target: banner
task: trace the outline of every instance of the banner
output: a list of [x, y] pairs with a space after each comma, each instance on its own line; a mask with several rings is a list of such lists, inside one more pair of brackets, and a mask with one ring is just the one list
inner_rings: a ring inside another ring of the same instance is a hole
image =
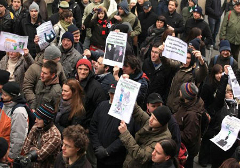
[[132, 115], [133, 110], [137, 97], [141, 84], [132, 80], [128, 79], [123, 79], [121, 76], [119, 80], [120, 81], [118, 81], [114, 96], [114, 98], [110, 109], [108, 114], [112, 116], [121, 120], [123, 120], [127, 123], [129, 123]]
[[187, 43], [176, 37], [170, 36], [168, 35], [166, 40], [165, 42], [165, 46], [162, 55], [166, 57], [167, 58], [173, 59], [181, 62], [185, 64], [186, 64], [187, 54]]
[[240, 98], [240, 87], [235, 75], [233, 71], [231, 66], [229, 66], [228, 69], [229, 78], [228, 82], [230, 85], [233, 91], [233, 93], [234, 97], [239, 98]]
[[0, 39], [0, 49], [1, 51], [12, 52], [18, 52], [22, 54], [24, 54], [24, 53], [23, 49], [27, 48], [28, 42], [28, 36], [20, 36], [16, 34], [9, 33], [7, 32], [1, 31], [0, 34], [1, 32]]
[[103, 63], [104, 64], [108, 65], [113, 66], [117, 65], [118, 67], [122, 68], [124, 60], [126, 47], [127, 39], [127, 35], [126, 33], [111, 31], [107, 37], [106, 41], [105, 52], [104, 56]]

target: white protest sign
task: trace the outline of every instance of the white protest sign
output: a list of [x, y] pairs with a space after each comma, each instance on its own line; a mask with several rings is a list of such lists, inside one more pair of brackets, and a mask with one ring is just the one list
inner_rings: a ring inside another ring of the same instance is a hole
[[132, 80], [128, 79], [124, 79], [121, 77], [118, 82], [117, 85], [115, 92], [113, 101], [110, 109], [108, 114], [112, 116], [121, 120], [123, 120], [127, 123], [131, 122], [130, 121], [134, 106], [141, 84]]
[[28, 42], [28, 36], [21, 36], [14, 34], [2, 31], [1, 30], [0, 41], [0, 50], [8, 52], [18, 52], [22, 54], [24, 54], [24, 53], [23, 49], [27, 48]]
[[41, 50], [45, 49], [56, 36], [51, 21], [47, 21], [49, 22], [45, 22], [41, 24], [41, 25], [36, 28], [37, 32], [38, 37], [39, 35], [39, 40], [38, 44]]
[[122, 68], [124, 60], [126, 47], [127, 39], [127, 35], [126, 33], [111, 31], [107, 37], [106, 41], [105, 52], [104, 56], [103, 63], [104, 64], [108, 65], [113, 66], [117, 65], [118, 67]]
[[165, 43], [164, 51], [163, 51], [162, 55], [166, 57], [167, 58], [173, 59], [181, 62], [185, 64], [186, 64], [187, 54], [187, 43], [176, 37], [170, 36], [168, 35], [166, 40]]
[[235, 142], [237, 138], [240, 128], [240, 119], [239, 119], [235, 117], [231, 117], [228, 115], [223, 119], [221, 129], [220, 131], [214, 138], [210, 139], [210, 140], [223, 150], [226, 151], [230, 149]]
[[229, 73], [228, 71], [229, 78], [228, 82], [230, 85], [233, 91], [234, 98], [235, 97], [240, 98], [240, 87], [235, 75], [233, 71], [231, 66], [229, 66], [228, 69]]

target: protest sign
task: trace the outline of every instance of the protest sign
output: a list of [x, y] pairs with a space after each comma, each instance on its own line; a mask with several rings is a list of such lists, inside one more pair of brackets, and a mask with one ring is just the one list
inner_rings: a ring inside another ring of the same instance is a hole
[[38, 44], [41, 50], [45, 49], [54, 39], [56, 37], [55, 32], [52, 25], [51, 21], [47, 21], [49, 22], [45, 22], [41, 24], [41, 25], [36, 28], [37, 32], [38, 37], [39, 35], [39, 40]]
[[187, 54], [187, 43], [186, 43], [180, 39], [176, 37], [170, 36], [168, 35], [166, 40], [165, 42], [165, 46], [162, 55], [166, 57], [167, 58], [173, 59], [181, 62], [185, 64], [186, 64]]
[[105, 52], [104, 56], [103, 63], [104, 64], [108, 65], [113, 66], [117, 65], [118, 67], [122, 68], [124, 60], [126, 47], [127, 39], [127, 35], [126, 33], [111, 31], [108, 36], [106, 40]]
[[239, 98], [240, 98], [240, 86], [233, 71], [231, 66], [229, 66], [228, 69], [229, 73], [228, 71], [229, 77], [228, 82], [230, 85], [233, 91], [233, 93], [234, 97]]
[[112, 116], [121, 120], [123, 120], [127, 123], [131, 122], [130, 121], [134, 106], [141, 84], [132, 80], [128, 79], [124, 79], [121, 77], [118, 82], [117, 85], [115, 92], [114, 98], [110, 109], [108, 114]]
[[214, 143], [220, 148], [225, 151], [229, 150], [235, 142], [237, 138], [240, 128], [240, 119], [239, 119], [235, 117], [231, 117], [228, 115], [223, 119], [221, 128], [220, 132], [214, 137], [215, 138], [209, 139]]
[[28, 36], [21, 36], [14, 34], [2, 31], [1, 30], [0, 41], [0, 50], [8, 52], [18, 52], [22, 54], [24, 53], [23, 49], [26, 49], [28, 44]]

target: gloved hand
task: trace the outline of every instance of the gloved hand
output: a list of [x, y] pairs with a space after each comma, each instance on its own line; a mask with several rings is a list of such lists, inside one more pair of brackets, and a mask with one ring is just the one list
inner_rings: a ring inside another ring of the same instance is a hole
[[95, 155], [96, 155], [98, 159], [102, 159], [110, 155], [108, 154], [107, 150], [102, 146], [99, 146], [95, 151]]

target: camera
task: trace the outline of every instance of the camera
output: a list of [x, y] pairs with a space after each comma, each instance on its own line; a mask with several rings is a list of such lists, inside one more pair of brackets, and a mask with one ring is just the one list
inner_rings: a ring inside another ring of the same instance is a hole
[[31, 162], [33, 162], [37, 160], [38, 154], [37, 156], [37, 151], [35, 150], [30, 151], [28, 154], [27, 154], [24, 156], [20, 156], [15, 159], [13, 164], [13, 168], [30, 168], [31, 166]]

